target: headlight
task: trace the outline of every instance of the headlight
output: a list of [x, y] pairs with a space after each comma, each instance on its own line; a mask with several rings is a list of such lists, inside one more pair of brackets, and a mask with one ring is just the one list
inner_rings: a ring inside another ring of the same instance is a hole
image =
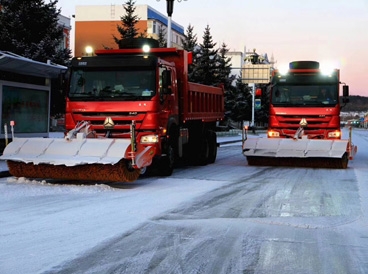
[[280, 73], [279, 77], [280, 79], [280, 76], [283, 76], [287, 75], [289, 70], [289, 66], [286, 64], [282, 64], [280, 65], [279, 65], [278, 69], [279, 75]]
[[328, 134], [328, 138], [341, 138], [341, 132], [339, 131], [335, 131], [333, 132], [329, 132]]
[[146, 136], [142, 136], [140, 142], [142, 144], [150, 144], [157, 143], [159, 142], [159, 138], [158, 135], [144, 135]]
[[280, 135], [278, 131], [268, 131], [268, 137], [271, 138], [276, 138], [280, 137]]

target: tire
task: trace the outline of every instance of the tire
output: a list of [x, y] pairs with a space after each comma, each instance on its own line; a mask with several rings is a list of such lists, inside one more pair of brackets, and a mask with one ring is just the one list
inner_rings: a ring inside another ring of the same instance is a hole
[[158, 167], [158, 172], [160, 176], [171, 176], [177, 159], [177, 153], [176, 155], [178, 140], [178, 132], [175, 126], [172, 126], [169, 132], [170, 132], [169, 137], [165, 145], [164, 146], [164, 151], [166, 155], [161, 157]]
[[201, 141], [200, 139], [197, 157], [198, 161], [197, 160], [198, 165], [199, 165], [203, 166], [208, 164], [209, 152], [209, 143], [208, 138], [205, 137], [207, 136], [202, 136]]
[[166, 151], [166, 155], [161, 157], [160, 161], [159, 159], [158, 172], [161, 177], [162, 176], [171, 176], [173, 172], [175, 159], [175, 156], [173, 147], [170, 145], [168, 145]]
[[208, 138], [208, 143], [209, 149], [208, 158], [207, 160], [208, 164], [211, 164], [215, 162], [217, 155], [217, 140], [216, 133], [213, 131], [209, 131], [207, 136]]

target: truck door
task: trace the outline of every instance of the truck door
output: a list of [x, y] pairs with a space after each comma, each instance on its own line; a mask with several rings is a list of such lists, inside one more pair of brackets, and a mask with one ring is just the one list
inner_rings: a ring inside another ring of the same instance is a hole
[[164, 111], [169, 113], [169, 116], [178, 114], [178, 105], [176, 101], [177, 97], [176, 72], [174, 69], [166, 67], [160, 67], [159, 70], [160, 78], [159, 76], [159, 81], [160, 103]]

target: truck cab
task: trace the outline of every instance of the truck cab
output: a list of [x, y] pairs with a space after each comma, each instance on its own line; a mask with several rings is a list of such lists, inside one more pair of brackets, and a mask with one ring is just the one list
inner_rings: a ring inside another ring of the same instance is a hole
[[270, 105], [270, 112], [268, 138], [293, 138], [297, 129], [301, 126], [301, 119], [308, 124], [303, 125], [305, 135], [312, 139], [341, 139], [340, 124], [340, 111], [341, 107], [339, 93], [340, 87], [339, 70], [335, 69], [325, 73], [319, 68], [319, 63], [314, 61], [301, 61], [297, 62], [291, 62], [289, 70], [284, 74], [279, 71], [274, 71], [270, 87], [270, 94], [271, 98]]

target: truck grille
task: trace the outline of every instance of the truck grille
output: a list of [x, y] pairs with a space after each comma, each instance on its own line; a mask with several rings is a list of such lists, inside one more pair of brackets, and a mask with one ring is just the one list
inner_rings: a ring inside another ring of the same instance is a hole
[[[140, 128], [145, 116], [145, 113], [137, 112], [113, 112], [115, 113], [107, 112], [103, 112], [99, 113], [93, 112], [76, 112], [72, 114], [74, 122], [83, 121], [88, 121], [92, 125], [91, 129], [99, 135], [105, 135], [108, 130], [111, 137], [126, 137], [130, 132], [130, 126], [133, 119], [136, 124], [136, 129]], [[105, 128], [104, 125], [105, 120], [108, 116], [111, 118], [114, 124], [114, 128]]]
[[286, 128], [295, 129], [299, 128], [301, 119], [306, 119], [308, 124], [307, 129], [311, 129], [309, 130], [316, 129], [327, 128], [331, 121], [332, 116], [322, 115], [308, 115], [306, 116], [295, 115], [291, 116], [276, 116], [276, 118], [281, 128]]

